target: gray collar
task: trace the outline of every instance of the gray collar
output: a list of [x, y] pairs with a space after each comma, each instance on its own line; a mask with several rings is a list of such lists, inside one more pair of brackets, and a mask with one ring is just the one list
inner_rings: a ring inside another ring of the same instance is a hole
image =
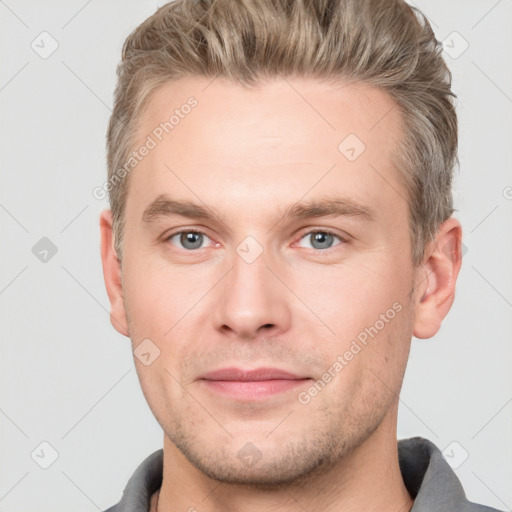
[[[405, 485], [414, 500], [414, 504], [410, 512], [437, 512], [441, 511], [460, 512], [500, 512], [495, 509], [469, 502], [466, 497], [460, 482], [453, 470], [445, 460], [440, 451], [432, 442], [420, 437], [398, 440], [399, 465]], [[163, 461], [163, 449], [159, 449], [146, 458], [137, 468], [125, 487], [122, 498], [118, 504], [109, 508], [104, 512], [149, 512], [149, 505], [152, 494], [159, 489], [162, 483]]]

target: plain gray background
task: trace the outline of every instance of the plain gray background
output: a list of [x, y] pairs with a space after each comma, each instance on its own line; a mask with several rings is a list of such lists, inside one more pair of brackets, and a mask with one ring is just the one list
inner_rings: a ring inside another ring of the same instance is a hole
[[[115, 70], [125, 36], [164, 2], [107, 0], [37, 2], [25, 0], [0, 1], [0, 48], [1, 156], [0, 219], [2, 231], [2, 261], [0, 279], [1, 348], [0, 367], [0, 512], [99, 511], [117, 502], [129, 477], [144, 458], [162, 445], [162, 434], [145, 401], [137, 380], [129, 342], [111, 327], [100, 259], [98, 218], [108, 202], [95, 200], [91, 191], [106, 180], [104, 141], [115, 81]], [[505, 510], [512, 508], [512, 210], [512, 65], [512, 0], [446, 1], [423, 0], [416, 3], [431, 20], [438, 38], [445, 41], [446, 60], [452, 70], [460, 123], [460, 167], [456, 179], [455, 203], [465, 232], [465, 253], [454, 306], [439, 333], [431, 340], [414, 340], [401, 398], [398, 437], [422, 435], [446, 451], [470, 499]], [[53, 254], [42, 237], [48, 238], [58, 251]], [[36, 255], [47, 248], [46, 262]]]

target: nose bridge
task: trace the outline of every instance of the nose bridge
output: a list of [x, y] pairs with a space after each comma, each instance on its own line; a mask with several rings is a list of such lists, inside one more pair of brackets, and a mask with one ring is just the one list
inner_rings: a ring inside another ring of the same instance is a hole
[[237, 247], [232, 256], [232, 266], [220, 291], [221, 296], [216, 306], [215, 322], [217, 328], [233, 331], [240, 337], [249, 338], [256, 336], [260, 328], [265, 326], [267, 330], [273, 326], [274, 330], [280, 330], [286, 328], [285, 324], [289, 321], [289, 311], [287, 305], [287, 299], [284, 288], [266, 266], [271, 266], [271, 259], [270, 254], [254, 237], [248, 236]]
[[232, 285], [237, 288], [231, 290], [233, 297], [239, 296], [250, 303], [264, 302], [265, 298], [270, 295], [270, 288], [269, 278], [271, 274], [267, 267], [269, 257], [262, 249], [260, 254], [256, 254], [256, 250], [250, 243], [244, 242], [237, 247], [236, 255], [233, 256], [233, 268], [231, 273]]

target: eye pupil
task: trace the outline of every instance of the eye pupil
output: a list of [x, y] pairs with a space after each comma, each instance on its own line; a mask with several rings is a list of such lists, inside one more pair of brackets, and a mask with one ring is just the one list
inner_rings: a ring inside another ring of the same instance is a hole
[[196, 249], [201, 247], [203, 241], [201, 233], [191, 232], [183, 232], [180, 237], [180, 242], [184, 248], [191, 250]]
[[331, 247], [333, 242], [333, 235], [329, 233], [323, 232], [317, 232], [313, 234], [312, 242], [312, 246], [316, 249], [323, 249]]

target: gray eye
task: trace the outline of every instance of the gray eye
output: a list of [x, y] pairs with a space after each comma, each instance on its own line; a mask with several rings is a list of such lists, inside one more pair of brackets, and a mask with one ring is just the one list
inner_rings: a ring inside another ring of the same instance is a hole
[[[194, 250], [202, 247], [204, 243], [206, 237], [203, 233], [191, 231], [182, 231], [184, 232], [177, 233], [170, 238], [171, 242], [172, 243], [187, 250]], [[175, 242], [176, 238], [179, 242]]]
[[317, 250], [328, 249], [336, 245], [335, 239], [342, 240], [338, 236], [328, 232], [324, 231], [315, 231], [306, 234], [301, 240], [310, 240], [309, 244], [306, 244], [305, 247], [312, 248]]

